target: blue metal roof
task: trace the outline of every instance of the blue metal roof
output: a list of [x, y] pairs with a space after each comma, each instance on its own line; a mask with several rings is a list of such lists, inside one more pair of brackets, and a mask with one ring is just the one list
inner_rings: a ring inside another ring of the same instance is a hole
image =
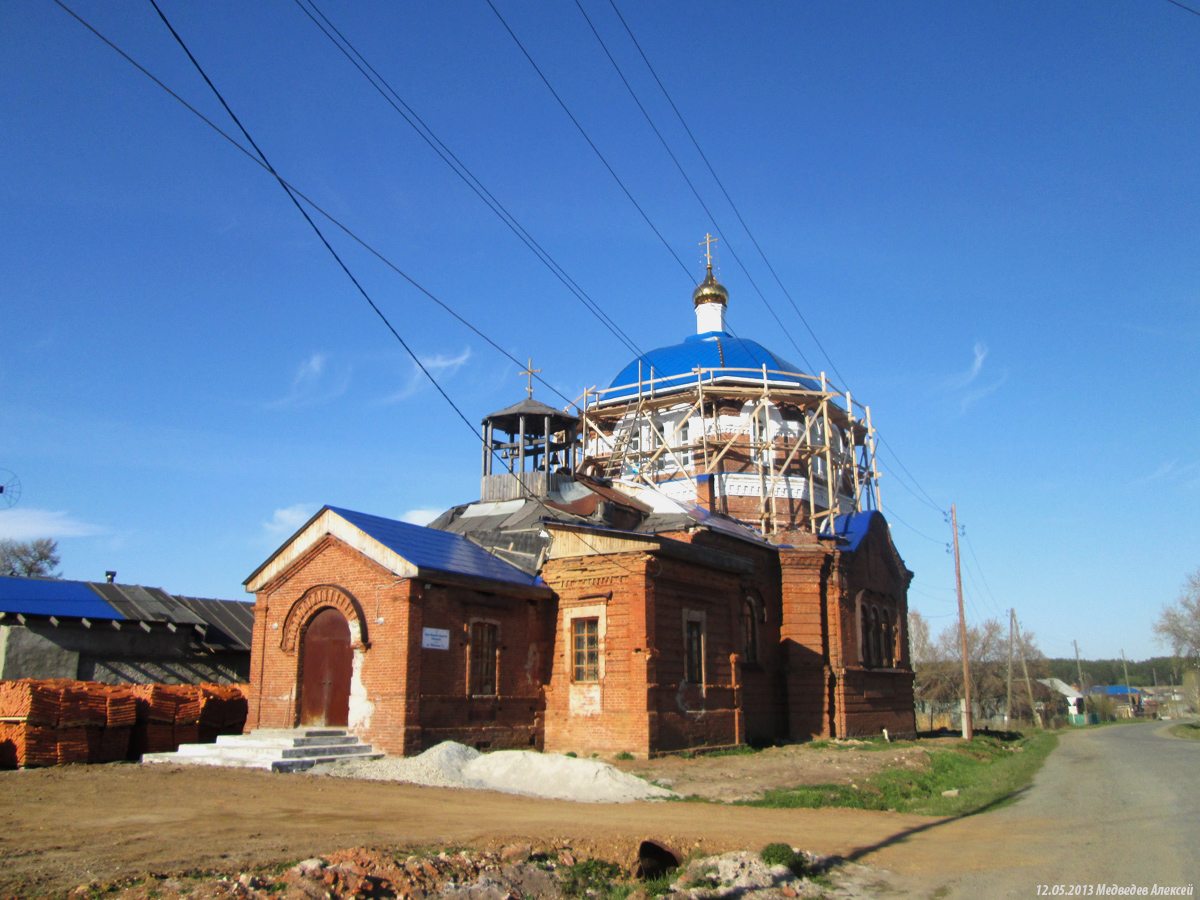
[[5, 576], [0, 576], [0, 611], [17, 614], [124, 620], [124, 616], [104, 600], [85, 582]]
[[1096, 686], [1091, 689], [1090, 693], [1096, 694], [1100, 693], [1112, 696], [1124, 696], [1130, 694], [1141, 694], [1138, 688], [1128, 688], [1123, 685], [1113, 685], [1111, 686]]
[[529, 575], [460, 535], [340, 508], [327, 508], [409, 562], [420, 568], [530, 586], [543, 586], [540, 577]]
[[836, 537], [847, 543], [847, 550], [856, 551], [859, 545], [868, 532], [873, 517], [877, 516], [886, 523], [881, 513], [877, 509], [846, 514], [836, 517], [834, 528]]
[[[769, 372], [780, 372], [788, 374], [768, 376], [773, 383], [790, 383], [809, 390], [820, 390], [819, 382], [804, 376], [799, 368], [774, 354], [755, 341], [737, 338], [725, 332], [710, 332], [689, 337], [682, 343], [649, 351], [624, 367], [611, 384], [610, 388], [634, 385], [626, 389], [605, 394], [605, 400], [636, 396], [638, 381], [648, 382], [651, 378], [663, 379], [654, 386], [657, 391], [695, 384], [695, 368], [761, 370], [765, 366]], [[754, 378], [752, 372], [730, 372], [728, 377]]]

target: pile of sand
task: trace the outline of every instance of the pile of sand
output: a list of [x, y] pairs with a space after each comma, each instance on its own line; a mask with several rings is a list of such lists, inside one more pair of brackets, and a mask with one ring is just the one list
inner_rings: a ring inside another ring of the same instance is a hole
[[446, 741], [415, 757], [349, 761], [320, 765], [310, 770], [312, 774], [379, 780], [399, 781], [432, 786], [480, 789], [545, 798], [590, 802], [618, 803], [674, 797], [675, 793], [618, 770], [603, 761], [527, 751], [501, 751], [485, 754], [459, 743]]

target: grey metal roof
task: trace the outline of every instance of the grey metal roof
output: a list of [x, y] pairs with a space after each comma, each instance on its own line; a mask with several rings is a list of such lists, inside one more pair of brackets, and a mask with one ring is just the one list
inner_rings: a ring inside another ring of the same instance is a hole
[[722, 532], [751, 543], [766, 544], [762, 536], [736, 521], [687, 504], [679, 504], [685, 512], [653, 513], [644, 504], [608, 486], [585, 479], [577, 479], [556, 492], [551, 492], [545, 501], [534, 499], [472, 503], [452, 508], [430, 523], [430, 528], [461, 535], [532, 576], [539, 571], [552, 541], [541, 522], [553, 522], [641, 534], [685, 531], [699, 527]]
[[226, 600], [193, 598], [171, 595], [160, 588], [121, 584], [0, 576], [0, 612], [72, 618], [107, 619], [152, 623], [164, 623], [196, 629], [200, 634], [199, 643], [212, 650], [249, 650], [254, 618], [254, 603]]
[[551, 418], [551, 432], [573, 429], [579, 421], [577, 417], [556, 409], [529, 397], [503, 410], [494, 413], [484, 418], [483, 423], [490, 422], [496, 427], [511, 434], [516, 433], [519, 428], [519, 420], [523, 415], [526, 419], [526, 435], [542, 435], [545, 430], [544, 421], [547, 416]]
[[91, 588], [127, 619], [137, 621], [160, 621], [175, 624], [198, 625], [207, 623], [176, 598], [159, 588], [145, 588], [141, 586], [104, 583], [88, 583]]
[[250, 650], [254, 619], [254, 604], [250, 602], [186, 597], [179, 595], [176, 599], [207, 624], [201, 643], [211, 649]]

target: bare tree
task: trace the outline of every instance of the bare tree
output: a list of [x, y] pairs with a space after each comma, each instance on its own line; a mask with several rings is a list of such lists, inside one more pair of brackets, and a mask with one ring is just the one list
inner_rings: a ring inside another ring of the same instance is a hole
[[[917, 699], [948, 703], [963, 696], [961, 649], [958, 624], [951, 624], [932, 639], [926, 621], [915, 612], [909, 616], [909, 634], [915, 677], [914, 691]], [[1009, 653], [1009, 630], [1007, 624], [988, 618], [977, 625], [968, 625], [966, 635], [967, 653], [970, 666], [972, 696], [985, 718], [1002, 714], [1007, 694], [1007, 665]], [[1013, 648], [1014, 659], [1019, 660], [1022, 646], [1029, 664], [1030, 678], [1035, 679], [1044, 675], [1045, 662], [1032, 631], [1024, 630], [1017, 638]], [[1029, 715], [1027, 695], [1023, 685], [1023, 671], [1018, 660], [1014, 676], [1014, 714]], [[1035, 694], [1043, 693], [1041, 686], [1035, 683], [1032, 688]]]
[[56, 571], [60, 563], [57, 541], [51, 538], [43, 538], [24, 542], [7, 539], [0, 539], [0, 575], [10, 575], [30, 577], [58, 578], [60, 573]]
[[1175, 656], [1189, 656], [1200, 654], [1200, 568], [1188, 576], [1175, 603], [1164, 607], [1153, 627], [1157, 639], [1160, 643], [1170, 645]]
[[915, 664], [922, 664], [935, 661], [930, 630], [928, 622], [920, 613], [911, 609], [908, 614], [908, 628], [911, 660]]

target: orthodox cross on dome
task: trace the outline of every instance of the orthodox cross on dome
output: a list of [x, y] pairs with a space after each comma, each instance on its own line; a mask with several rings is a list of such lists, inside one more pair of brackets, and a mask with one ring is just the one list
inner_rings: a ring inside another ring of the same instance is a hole
[[711, 244], [717, 242], [718, 239], [709, 233], [706, 233], [705, 239], [699, 243], [706, 246], [706, 261], [707, 267], [710, 271], [712, 267], [712, 261]]
[[527, 391], [531, 399], [533, 395], [532, 380], [533, 375], [542, 371], [540, 368], [536, 369], [532, 368], [532, 361], [530, 357], [527, 362], [527, 369], [520, 372], [519, 374], [528, 376], [528, 380]]

